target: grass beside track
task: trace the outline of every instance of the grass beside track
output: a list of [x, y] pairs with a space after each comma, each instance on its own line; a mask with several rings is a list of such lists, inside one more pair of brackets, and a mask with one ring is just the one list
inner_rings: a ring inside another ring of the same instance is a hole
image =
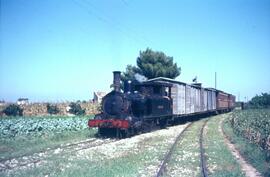
[[177, 144], [175, 150], [172, 154], [171, 158], [167, 165], [166, 171], [168, 171], [163, 175], [166, 176], [179, 176], [183, 177], [198, 176], [200, 175], [200, 156], [199, 139], [200, 131], [204, 120], [199, 120], [201, 121], [194, 122], [192, 126], [183, 133], [183, 137]]
[[97, 177], [110, 176], [152, 176], [156, 174], [159, 165], [169, 147], [183, 126], [179, 128], [173, 127], [173, 128], [161, 130], [147, 134], [139, 135], [131, 138], [125, 139], [86, 150], [64, 154], [57, 154], [46, 159], [44, 163], [36, 166], [24, 169], [18, 169], [0, 174], [0, 176], [47, 176], [45, 175], [54, 176], [93, 176]]
[[240, 165], [239, 165], [230, 151], [227, 147], [224, 141], [224, 137], [223, 136], [219, 130], [219, 124], [220, 120], [228, 115], [224, 114], [212, 117], [208, 122], [206, 128], [205, 126], [204, 134], [204, 138], [203, 142], [207, 159], [207, 168], [209, 172], [209, 176], [222, 177], [238, 177], [245, 176], [241, 169]]
[[82, 129], [84, 130], [77, 131], [71, 132], [73, 131], [57, 133], [52, 133], [45, 136], [37, 137], [26, 137], [24, 136], [18, 137], [11, 139], [0, 139], [0, 160], [8, 159], [23, 156], [31, 155], [35, 153], [43, 151], [49, 148], [52, 149], [57, 148], [57, 147], [68, 143], [72, 143], [84, 140], [88, 138], [94, 137], [96, 130], [86, 129]]
[[269, 177], [270, 175], [270, 165], [269, 158], [267, 161], [267, 154], [265, 151], [261, 150], [259, 146], [250, 142], [249, 141], [238, 134], [234, 133], [234, 132], [230, 124], [229, 119], [225, 119], [223, 127], [224, 127], [224, 133], [228, 136], [230, 140], [235, 146], [239, 151], [242, 156], [254, 167], [264, 176]]

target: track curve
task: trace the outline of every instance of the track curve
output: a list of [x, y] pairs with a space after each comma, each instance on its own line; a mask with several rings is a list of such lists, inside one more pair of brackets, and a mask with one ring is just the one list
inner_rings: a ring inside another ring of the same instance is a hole
[[173, 151], [174, 150], [177, 143], [181, 138], [183, 134], [193, 123], [193, 122], [189, 124], [184, 128], [184, 130], [180, 132], [178, 136], [176, 138], [174, 142], [168, 152], [165, 156], [164, 160], [163, 160], [161, 165], [156, 176], [157, 177], [159, 177], [163, 175], [165, 171], [166, 165], [170, 159]]
[[[179, 133], [179, 134], [175, 139], [175, 140], [170, 148], [166, 154], [160, 166], [156, 175], [156, 177], [159, 177], [164, 175], [166, 170], [166, 167], [171, 158], [173, 151], [174, 151], [177, 144], [181, 139], [185, 137], [184, 132], [185, 132], [196, 122], [191, 122], [186, 126], [184, 130]], [[205, 151], [203, 145], [203, 135], [204, 129], [209, 119], [208, 119], [204, 121], [199, 131], [199, 138], [198, 136], [199, 142], [199, 147], [200, 157], [199, 155], [200, 160], [200, 164], [201, 172], [202, 176], [207, 177], [208, 177], [208, 172], [206, 164]]]
[[48, 149], [41, 151], [28, 155], [24, 155], [12, 158], [6, 159], [0, 161], [0, 171], [11, 170], [17, 168], [29, 166], [35, 164], [33, 165], [40, 163], [45, 160], [47, 156], [61, 154], [72, 153], [86, 149], [87, 149], [110, 143], [118, 140], [113, 139], [103, 139], [92, 138], [94, 139], [90, 139], [83, 141], [82, 141], [75, 143], [67, 144], [63, 146], [58, 146], [51, 149]]

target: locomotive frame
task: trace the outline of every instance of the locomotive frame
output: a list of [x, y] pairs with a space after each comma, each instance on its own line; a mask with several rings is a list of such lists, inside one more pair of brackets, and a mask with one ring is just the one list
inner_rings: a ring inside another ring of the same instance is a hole
[[140, 83], [130, 81], [125, 83], [123, 93], [121, 90], [121, 85], [120, 80], [121, 72], [117, 71], [113, 71], [113, 86], [115, 88], [102, 99], [102, 113], [95, 115], [94, 119], [90, 119], [88, 123], [88, 127], [98, 127], [98, 135], [105, 136], [111, 134], [115, 134], [118, 138], [127, 137], [142, 132], [148, 131], [157, 125], [163, 128], [170, 124], [177, 122], [186, 121], [190, 119], [209, 115], [218, 114], [231, 111], [235, 106], [235, 96], [219, 90], [211, 88], [205, 88], [201, 87], [201, 84], [189, 84], [171, 79], [162, 77], [151, 79]]

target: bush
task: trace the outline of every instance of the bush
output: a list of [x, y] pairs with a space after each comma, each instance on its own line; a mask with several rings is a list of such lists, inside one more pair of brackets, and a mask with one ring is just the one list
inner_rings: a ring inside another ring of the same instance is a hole
[[55, 105], [49, 104], [49, 103], [46, 105], [47, 109], [47, 113], [52, 114], [58, 114], [59, 112], [59, 110], [57, 106]]
[[19, 107], [21, 106], [15, 104], [10, 104], [12, 105], [7, 106], [3, 111], [4, 114], [8, 116], [22, 116], [23, 114], [23, 109]]
[[71, 102], [69, 106], [70, 107], [69, 112], [70, 113], [76, 115], [84, 115], [85, 113], [85, 109], [82, 109], [79, 103], [77, 103]]
[[266, 93], [262, 93], [261, 95], [257, 95], [250, 100], [252, 101], [249, 101], [247, 106], [249, 107], [247, 108], [266, 108], [270, 107], [270, 94]]

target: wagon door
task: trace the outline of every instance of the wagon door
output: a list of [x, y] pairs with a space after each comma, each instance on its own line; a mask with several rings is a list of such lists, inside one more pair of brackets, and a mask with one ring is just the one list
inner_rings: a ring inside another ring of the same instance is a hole
[[185, 99], [186, 97], [185, 102], [186, 102], [185, 106], [186, 110], [186, 114], [190, 114], [191, 112], [191, 86], [187, 85], [186, 86], [186, 95]]

